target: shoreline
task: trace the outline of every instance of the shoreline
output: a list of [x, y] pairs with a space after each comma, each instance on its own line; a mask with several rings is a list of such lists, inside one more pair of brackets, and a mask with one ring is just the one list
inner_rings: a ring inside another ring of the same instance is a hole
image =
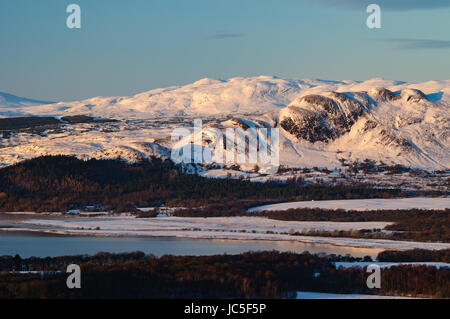
[[381, 239], [377, 240], [339, 237], [299, 236], [294, 236], [282, 234], [260, 234], [234, 232], [214, 231], [215, 235], [210, 235], [211, 231], [191, 231], [198, 234], [187, 233], [173, 231], [172, 235], [169, 231], [160, 231], [149, 234], [141, 234], [137, 231], [126, 231], [128, 230], [116, 231], [88, 230], [83, 231], [66, 229], [68, 230], [40, 229], [11, 227], [9, 228], [0, 228], [0, 232], [25, 232], [39, 234], [53, 235], [59, 237], [76, 237], [99, 238], [169, 238], [199, 240], [224, 241], [266, 242], [285, 242], [307, 244], [327, 247], [334, 247], [351, 249], [386, 250], [408, 250], [417, 248], [431, 250], [450, 249], [450, 243], [419, 242], [386, 240]]

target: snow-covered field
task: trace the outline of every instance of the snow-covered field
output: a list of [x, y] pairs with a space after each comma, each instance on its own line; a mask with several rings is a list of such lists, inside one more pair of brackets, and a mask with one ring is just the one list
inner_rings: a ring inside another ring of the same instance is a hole
[[268, 205], [261, 206], [249, 209], [249, 212], [262, 211], [279, 211], [298, 208], [310, 208], [333, 209], [340, 209], [361, 211], [372, 210], [385, 210], [408, 209], [430, 209], [439, 210], [450, 209], [450, 198], [439, 197], [433, 198], [419, 197], [415, 198], [383, 199], [366, 199], [344, 200], [309, 201], [292, 202]]
[[373, 295], [353, 294], [337, 294], [329, 293], [307, 292], [297, 292], [297, 296], [296, 299], [417, 299], [415, 298], [404, 297], [392, 296]]
[[198, 218], [164, 217], [141, 219], [130, 216], [122, 216], [118, 217], [73, 217], [33, 218], [24, 220], [12, 228], [4, 229], [9, 231], [29, 229], [29, 230], [74, 235], [107, 236], [141, 236], [164, 237], [175, 237], [213, 239], [260, 240], [293, 241], [351, 247], [406, 250], [415, 248], [430, 249], [450, 249], [450, 243], [430, 243], [352, 238], [340, 238], [290, 235], [294, 233], [312, 229], [321, 230], [344, 230], [382, 228], [389, 223], [377, 222], [345, 223], [331, 222], [299, 222], [277, 221], [259, 217]]
[[346, 268], [350, 268], [355, 267], [364, 268], [370, 265], [375, 264], [379, 266], [381, 267], [379, 268], [388, 268], [401, 265], [422, 266], [427, 266], [439, 268], [450, 268], [450, 263], [438, 262], [383, 262], [335, 262], [336, 269], [337, 268], [341, 267]]
[[88, 218], [41, 219], [33, 219], [25, 222], [27, 223], [44, 226], [60, 227], [66, 229], [92, 228], [99, 227], [103, 230], [119, 231], [126, 229], [132, 229], [137, 232], [166, 231], [175, 231], [195, 229], [200, 229], [203, 231], [242, 231], [263, 233], [272, 232], [280, 233], [299, 232], [312, 230], [327, 231], [340, 230], [347, 231], [365, 229], [381, 229], [390, 224], [389, 222], [319, 222], [297, 221], [288, 222], [259, 217], [215, 217], [205, 218], [183, 217], [135, 218], [129, 215], [124, 217]]

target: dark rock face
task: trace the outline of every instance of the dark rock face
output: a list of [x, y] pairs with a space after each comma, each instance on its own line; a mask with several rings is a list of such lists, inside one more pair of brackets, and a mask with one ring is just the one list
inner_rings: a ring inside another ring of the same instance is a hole
[[302, 139], [314, 143], [320, 141], [326, 143], [339, 137], [348, 132], [356, 121], [364, 112], [364, 107], [357, 101], [352, 99], [341, 93], [333, 92], [329, 92], [330, 97], [319, 95], [308, 95], [303, 97], [295, 104], [289, 107], [286, 115], [280, 120], [280, 126], [298, 139]]
[[337, 108], [336, 104], [332, 99], [318, 95], [310, 95], [303, 97], [300, 101], [301, 104], [301, 102], [322, 108], [324, 110], [329, 113], [335, 113]]
[[233, 124], [242, 129], [246, 130], [251, 127], [247, 124], [241, 119], [237, 118], [233, 118], [232, 121]]
[[307, 140], [312, 143], [320, 141], [327, 141], [335, 137], [333, 133], [325, 124], [323, 120], [320, 116], [308, 116], [299, 121], [294, 122], [291, 118], [286, 118], [280, 122], [280, 126], [285, 130], [299, 139]]
[[380, 132], [381, 137], [380, 141], [383, 145], [388, 146], [400, 148], [402, 150], [406, 152], [410, 152], [414, 150], [414, 146], [411, 143], [411, 142], [401, 137], [398, 137], [384, 129]]
[[422, 91], [415, 89], [404, 89], [401, 94], [402, 98], [406, 100], [407, 102], [412, 103], [428, 102], [428, 100], [424, 93]]
[[376, 94], [377, 100], [385, 102], [388, 101], [393, 101], [401, 99], [401, 97], [400, 96], [385, 88], [376, 88], [372, 90], [372, 92], [375, 96]]
[[375, 129], [378, 125], [375, 121], [369, 120], [368, 119], [366, 123], [365, 123], [363, 128], [363, 132], [365, 132]]

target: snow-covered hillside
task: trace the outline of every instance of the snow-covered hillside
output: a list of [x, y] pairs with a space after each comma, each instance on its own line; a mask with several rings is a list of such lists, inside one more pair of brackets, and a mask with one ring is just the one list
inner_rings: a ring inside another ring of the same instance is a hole
[[[367, 158], [388, 163], [398, 163], [409, 166], [446, 169], [450, 166], [450, 110], [448, 100], [448, 95], [444, 97], [443, 91], [426, 95], [418, 89], [405, 88], [395, 92], [382, 87], [372, 87], [368, 91], [348, 92], [325, 91], [301, 96], [281, 111], [279, 116], [280, 126], [292, 142], [294, 147], [298, 150], [297, 145], [303, 145], [299, 151], [313, 147], [338, 154], [337, 158], [343, 158], [353, 161], [361, 161]], [[313, 161], [306, 153], [307, 161]]]
[[450, 80], [444, 81], [433, 81], [415, 84], [379, 79], [374, 79], [363, 82], [351, 81], [332, 81], [309, 79], [286, 79], [270, 76], [259, 76], [246, 78], [240, 77], [223, 80], [218, 80], [206, 78], [185, 86], [156, 89], [131, 96], [96, 97], [78, 101], [46, 104], [35, 101], [0, 94], [0, 116], [8, 117], [7, 111], [14, 111], [14, 115], [47, 115], [60, 116], [78, 114], [84, 114], [103, 117], [149, 119], [158, 116], [201, 115], [246, 114], [259, 114], [280, 109], [286, 106], [300, 96], [328, 91], [345, 92], [352, 92], [369, 91], [374, 88], [383, 87], [395, 92], [409, 88], [415, 88], [424, 92], [431, 101], [450, 105]]
[[[218, 80], [206, 78], [191, 84], [179, 87], [172, 87], [157, 89], [131, 96], [109, 97], [96, 97], [79, 101], [54, 103], [56, 104], [20, 108], [21, 114], [62, 116], [76, 114], [86, 114], [95, 116], [134, 119], [154, 118], [156, 116], [212, 115], [256, 113], [262, 113], [275, 110], [285, 106], [293, 100], [302, 90], [324, 85], [344, 85], [348, 82], [338, 82], [315, 80], [285, 79], [267, 76], [246, 78], [234, 78], [227, 80]], [[6, 109], [5, 104], [1, 107]]]
[[9, 165], [26, 158], [51, 154], [73, 154], [83, 158], [113, 158], [118, 157], [131, 161], [135, 161], [153, 154], [168, 156], [173, 145], [169, 136], [175, 127], [192, 127], [194, 119], [204, 119], [204, 134], [211, 140], [202, 146], [209, 147], [214, 140], [214, 130], [230, 127], [280, 128], [280, 164], [289, 167], [341, 167], [343, 159], [350, 161], [361, 161], [368, 159], [389, 164], [396, 164], [433, 170], [450, 169], [450, 80], [419, 83], [409, 83], [379, 79], [374, 79], [363, 82], [351, 81], [331, 81], [304, 79], [286, 79], [268, 76], [246, 78], [234, 78], [227, 80], [204, 79], [185, 86], [152, 90], [129, 97], [97, 97], [80, 101], [45, 104], [4, 94], [0, 95], [0, 117], [27, 116], [46, 116], [89, 115], [95, 117], [120, 119], [115, 123], [67, 124], [57, 128], [49, 128], [39, 134], [21, 131], [0, 136], [0, 165]]
[[[333, 91], [316, 88], [304, 89], [300, 95], [284, 108], [261, 115], [236, 116], [232, 119], [204, 128], [203, 133], [207, 136], [209, 141], [214, 142], [214, 129], [222, 129], [226, 141], [231, 140], [225, 133], [224, 128], [232, 127], [246, 129], [250, 127], [257, 128], [280, 127], [280, 164], [290, 167], [308, 167], [315, 166], [332, 168], [341, 166], [341, 159], [352, 162], [370, 159], [379, 163], [394, 164], [431, 169], [448, 169], [450, 165], [450, 114], [448, 89], [443, 87], [427, 94], [418, 89], [414, 89], [407, 85], [395, 91], [382, 87], [358, 84], [348, 84], [348, 89], [356, 88], [358, 91]], [[203, 146], [215, 148], [217, 144], [205, 142]], [[431, 83], [423, 84], [425, 90], [430, 90]], [[447, 82], [436, 82], [436, 86], [447, 84]], [[341, 90], [347, 86], [337, 85]], [[367, 82], [379, 84], [377, 80]], [[368, 91], [360, 91], [363, 87]]]
[[30, 106], [35, 106], [45, 104], [50, 104], [53, 102], [35, 100], [19, 97], [11, 94], [5, 93], [0, 92], [0, 117], [8, 117], [19, 116], [23, 115], [22, 107], [25, 109]]

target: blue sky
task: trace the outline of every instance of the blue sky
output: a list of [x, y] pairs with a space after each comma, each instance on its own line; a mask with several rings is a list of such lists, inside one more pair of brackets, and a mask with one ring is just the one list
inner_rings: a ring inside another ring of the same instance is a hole
[[[103, 95], [129, 95], [160, 87], [186, 84], [205, 77], [228, 78], [237, 76], [274, 75], [285, 77], [364, 80], [376, 77], [409, 81], [450, 79], [450, 0], [216, 0], [0, 0], [0, 91], [31, 98], [50, 100], [71, 100]], [[368, 3], [379, 3], [382, 9], [382, 29], [371, 30], [366, 27], [366, 8]], [[79, 4], [82, 11], [82, 28], [77, 31], [66, 28], [66, 6], [71, 3]]]

